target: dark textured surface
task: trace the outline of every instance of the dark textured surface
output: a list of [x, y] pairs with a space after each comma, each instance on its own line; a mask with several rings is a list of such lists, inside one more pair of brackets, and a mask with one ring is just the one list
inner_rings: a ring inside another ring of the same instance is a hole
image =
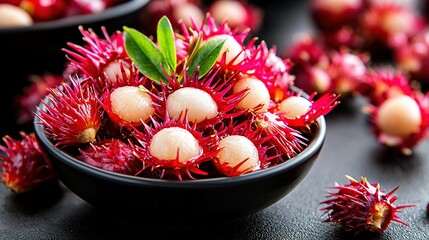
[[[415, 150], [411, 157], [399, 157], [389, 153], [379, 146], [372, 134], [366, 118], [360, 111], [365, 99], [356, 98], [343, 103], [327, 116], [328, 136], [319, 158], [303, 181], [287, 196], [272, 206], [252, 216], [227, 224], [203, 228], [172, 228], [168, 226], [150, 224], [151, 216], [129, 213], [124, 216], [113, 215], [107, 211], [101, 212], [83, 201], [61, 185], [48, 188], [28, 196], [14, 197], [4, 186], [0, 184], [0, 239], [156, 239], [249, 239], [253, 240], [268, 239], [376, 239], [391, 240], [414, 239], [429, 239], [429, 220], [426, 210], [426, 205], [429, 201], [429, 141], [422, 142]], [[405, 209], [399, 216], [410, 225], [406, 227], [393, 222], [384, 234], [367, 234], [356, 237], [345, 232], [340, 228], [321, 222], [321, 213], [319, 203], [325, 196], [327, 188], [337, 182], [341, 184], [348, 182], [344, 175], [349, 175], [357, 179], [365, 175], [370, 182], [379, 182], [382, 189], [389, 190], [399, 185], [397, 204], [416, 204], [415, 208]], [[279, 50], [292, 38], [293, 32], [304, 31], [312, 26], [305, 13], [305, 3], [293, 5], [279, 3], [266, 8], [266, 24], [260, 35], [269, 45], [276, 44]]]

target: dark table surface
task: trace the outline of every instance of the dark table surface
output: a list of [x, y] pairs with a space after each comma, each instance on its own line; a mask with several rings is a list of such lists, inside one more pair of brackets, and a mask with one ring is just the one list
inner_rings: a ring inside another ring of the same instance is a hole
[[[377, 143], [375, 137], [371, 132], [366, 116], [361, 113], [361, 107], [366, 103], [364, 99], [357, 97], [343, 102], [326, 117], [328, 130], [327, 138], [319, 158], [302, 182], [288, 195], [270, 207], [258, 213], [231, 223], [209, 227], [183, 228], [158, 225], [147, 225], [138, 219], [147, 219], [151, 216], [132, 216], [128, 217], [112, 215], [108, 212], [101, 212], [79, 198], [61, 184], [20, 197], [15, 196], [0, 184], [0, 239], [157, 239], [332, 239], [429, 239], [429, 218], [426, 211], [426, 206], [429, 201], [429, 141], [424, 141], [415, 148], [412, 157], [401, 157], [387, 152]], [[393, 222], [383, 234], [365, 234], [357, 236], [344, 232], [341, 228], [322, 222], [319, 202], [323, 200], [328, 187], [336, 182], [343, 184], [348, 182], [344, 175], [349, 175], [357, 179], [364, 175], [371, 182], [379, 182], [382, 190], [390, 190], [399, 185], [397, 205], [416, 204], [414, 208], [405, 209], [399, 215], [404, 222], [409, 223], [408, 227]], [[265, 22], [259, 36], [270, 45], [276, 45], [279, 51], [293, 39], [294, 33], [311, 30], [312, 24], [308, 16], [306, 0], [295, 4], [285, 3], [271, 3], [265, 7]]]

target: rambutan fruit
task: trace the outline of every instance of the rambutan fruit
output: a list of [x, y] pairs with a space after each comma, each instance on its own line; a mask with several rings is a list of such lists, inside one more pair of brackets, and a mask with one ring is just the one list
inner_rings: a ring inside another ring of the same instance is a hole
[[104, 100], [102, 105], [104, 109], [109, 116], [111, 120], [120, 126], [141, 125], [143, 121], [148, 121], [155, 111], [152, 105], [153, 101], [150, 93], [149, 94], [147, 89], [142, 86], [120, 86], [111, 91], [104, 93]]
[[145, 168], [150, 170], [152, 177], [158, 178], [177, 179], [181, 180], [186, 179], [194, 179], [198, 176], [205, 176], [209, 174], [199, 168], [202, 163], [210, 161], [218, 152], [215, 148], [215, 137], [211, 135], [205, 136], [202, 131], [198, 130], [195, 124], [188, 121], [185, 112], [185, 118], [173, 119], [166, 116], [162, 122], [158, 122], [153, 118], [150, 126], [144, 122], [144, 131], [140, 131], [136, 127], [133, 132], [136, 143], [131, 143], [131, 147], [138, 158], [142, 161]]
[[403, 205], [397, 206], [393, 204], [398, 198], [394, 193], [398, 187], [387, 193], [380, 189], [379, 183], [369, 183], [365, 177], [361, 177], [361, 181], [359, 182], [349, 176], [345, 176], [349, 179], [350, 183], [342, 185], [337, 184], [331, 188], [337, 192], [329, 192], [326, 197], [328, 199], [320, 203], [326, 206], [321, 209], [327, 217], [324, 222], [337, 224], [342, 226], [344, 230], [356, 234], [367, 231], [379, 233], [383, 232], [387, 229], [391, 222], [396, 222], [406, 226], [407, 224], [401, 221], [398, 215], [404, 208], [414, 207], [414, 205]]
[[25, 26], [31, 26], [34, 22], [30, 14], [20, 7], [16, 5], [14, 5], [7, 3], [0, 3], [0, 27], [3, 28], [11, 28]]
[[254, 77], [250, 76], [244, 76], [243, 78], [237, 81], [234, 85], [232, 89], [233, 93], [237, 93], [244, 90], [247, 90], [243, 99], [242, 98], [235, 108], [243, 109], [259, 113], [266, 112], [270, 105], [271, 99], [269, 91], [265, 85], [262, 81]]
[[237, 176], [255, 171], [267, 167], [271, 159], [278, 156], [268, 156], [267, 153], [268, 148], [264, 144], [272, 135], [264, 138], [261, 131], [258, 129], [252, 129], [252, 121], [246, 120], [240, 123], [231, 122], [226, 126], [224, 125], [218, 128], [216, 132], [218, 140], [217, 145], [219, 152], [213, 160], [216, 168], [219, 172], [226, 176]]
[[263, 113], [258, 113], [254, 115], [252, 120], [251, 120], [253, 124], [252, 128], [257, 129], [262, 132], [262, 137], [269, 137], [269, 143], [273, 144], [275, 152], [276, 153], [271, 155], [274, 155], [280, 156], [272, 161], [275, 164], [285, 161], [295, 156], [304, 149], [307, 143], [307, 139], [303, 136], [301, 132], [288, 126], [284, 118], [277, 114], [268, 111]]
[[360, 85], [356, 87], [356, 92], [368, 99], [370, 103], [374, 105], [378, 105], [385, 101], [386, 99], [401, 95], [411, 95], [415, 90], [412, 86], [408, 76], [404, 72], [397, 68], [394, 68], [390, 66], [380, 66], [376, 67], [372, 67], [368, 68], [367, 72]]
[[369, 45], [378, 47], [385, 46], [385, 48], [392, 49], [404, 46], [407, 42], [409, 38], [414, 36], [425, 28], [426, 25], [424, 17], [414, 9], [406, 5], [399, 4], [394, 1], [372, 1], [369, 5], [369, 7], [363, 14], [361, 18], [360, 28], [361, 28], [365, 38]]
[[429, 31], [423, 31], [410, 38], [406, 45], [399, 48], [394, 49], [394, 59], [397, 67], [405, 73], [409, 74], [411, 79], [415, 80], [419, 82], [426, 88], [428, 87], [429, 83], [429, 71], [427, 70], [429, 66]]
[[365, 76], [369, 65], [370, 58], [369, 54], [353, 52], [347, 49], [342, 49], [339, 51], [334, 51], [329, 54], [330, 63], [327, 69], [327, 72], [331, 79], [333, 87], [332, 91], [344, 97], [352, 95], [355, 93], [357, 87]]
[[228, 25], [232, 28], [238, 29], [238, 31], [242, 31], [246, 29], [250, 29], [255, 32], [258, 31], [260, 26], [262, 22], [263, 15], [263, 11], [258, 7], [248, 3], [247, 1], [241, 0], [237, 1], [227, 0], [218, 0], [211, 2], [207, 8], [207, 10], [215, 20], [218, 25], [222, 24], [224, 21], [228, 21]]
[[365, 0], [345, 0], [341, 1], [333, 0], [312, 0], [310, 5], [310, 9], [311, 15], [317, 28], [323, 31], [331, 31], [336, 30], [344, 26], [356, 26], [358, 22], [360, 16], [365, 9]]
[[79, 30], [83, 36], [86, 45], [82, 46], [72, 43], [66, 43], [71, 49], [62, 48], [66, 54], [66, 58], [80, 71], [87, 77], [91, 77], [92, 79], [103, 78], [106, 76], [111, 80], [116, 80], [116, 76], [121, 74], [122, 71], [129, 72], [132, 62], [127, 53], [124, 44], [124, 40], [122, 32], [118, 31], [112, 34], [108, 34], [106, 27], [101, 27], [101, 31], [105, 39], [100, 38], [94, 30], [92, 29], [85, 30], [82, 26], [79, 26]]
[[427, 107], [428, 96], [426, 95], [412, 94], [414, 95], [401, 95], [387, 99], [378, 106], [372, 105], [368, 108], [370, 115], [370, 120], [373, 127], [373, 131], [376, 135], [379, 142], [388, 147], [401, 150], [402, 153], [406, 155], [410, 155], [414, 146], [427, 137], [427, 130], [429, 125]]
[[312, 94], [308, 99], [302, 96], [302, 90], [297, 92], [290, 92], [290, 95], [280, 102], [275, 109], [276, 113], [277, 114], [284, 118], [288, 125], [294, 128], [302, 131], [310, 129], [311, 125], [315, 123], [316, 119], [327, 114], [332, 111], [334, 107], [340, 103], [338, 100], [340, 96], [336, 94], [324, 94], [318, 99], [314, 100], [316, 93]]
[[185, 76], [180, 84], [178, 77], [174, 75], [171, 77], [167, 75], [168, 85], [162, 84], [162, 91], [160, 92], [163, 98], [159, 104], [158, 112], [162, 114], [165, 110], [170, 118], [178, 119], [180, 117], [184, 117], [186, 112], [187, 119], [197, 124], [199, 128], [211, 127], [225, 119], [241, 114], [242, 112], [235, 110], [239, 103], [244, 98], [245, 90], [230, 93], [233, 85], [229, 83], [234, 81], [228, 78], [224, 81], [220, 81], [217, 72], [221, 69], [217, 68], [213, 68], [213, 70], [200, 79], [197, 72], [189, 76]]
[[30, 84], [24, 88], [22, 94], [16, 96], [15, 100], [17, 104], [18, 116], [17, 120], [19, 124], [24, 124], [32, 122], [34, 117], [34, 113], [36, 106], [40, 103], [40, 99], [44, 97], [49, 91], [48, 88], [54, 88], [60, 85], [65, 79], [60, 75], [48, 73], [40, 75], [33, 75], [29, 76]]
[[102, 122], [103, 111], [98, 99], [95, 95], [92, 88], [83, 89], [78, 79], [71, 79], [71, 86], [63, 82], [60, 87], [48, 89], [50, 94], [42, 102], [44, 109], [37, 107], [37, 115], [39, 119], [38, 124], [42, 124], [45, 128], [45, 133], [54, 141], [56, 146], [75, 146], [90, 143], [96, 140], [98, 130], [100, 129]]
[[56, 181], [56, 175], [49, 161], [45, 159], [35, 136], [33, 132], [28, 134], [24, 132], [20, 132], [22, 140], [15, 139], [7, 135], [3, 137], [4, 145], [0, 145], [0, 149], [4, 154], [0, 155], [0, 166], [2, 167], [1, 178], [6, 187], [10, 189], [13, 192], [18, 194], [27, 192], [31, 190], [35, 189], [48, 182]]
[[89, 147], [85, 149], [79, 149], [81, 155], [76, 157], [79, 159], [89, 164], [102, 169], [114, 172], [119, 173], [130, 175], [134, 175], [141, 171], [143, 167], [142, 162], [135, 156], [134, 156], [132, 148], [127, 144], [118, 139], [107, 139], [95, 143], [91, 143]]

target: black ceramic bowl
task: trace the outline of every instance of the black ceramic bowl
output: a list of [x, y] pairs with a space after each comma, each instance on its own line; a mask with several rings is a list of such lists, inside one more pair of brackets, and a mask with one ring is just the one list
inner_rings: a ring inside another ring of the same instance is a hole
[[99, 13], [71, 17], [45, 22], [36, 23], [31, 26], [8, 28], [0, 28], [0, 45], [1, 73], [0, 80], [8, 89], [0, 94], [0, 106], [3, 112], [1, 119], [2, 129], [0, 132], [2, 135], [12, 133], [4, 131], [18, 130], [16, 123], [16, 112], [15, 105], [13, 100], [15, 96], [23, 93], [23, 88], [29, 85], [29, 75], [34, 74], [54, 73], [61, 74], [65, 68], [67, 61], [65, 54], [61, 49], [67, 47], [67, 42], [71, 42], [77, 44], [83, 44], [82, 35], [79, 31], [78, 26], [81, 25], [86, 29], [91, 28], [100, 35], [102, 26], [104, 26], [109, 33], [122, 29], [124, 25], [137, 28], [140, 26], [142, 10], [149, 0], [129, 0], [120, 4], [111, 7]]
[[317, 118], [318, 126], [308, 147], [295, 157], [283, 163], [276, 166], [235, 177], [223, 177], [199, 180], [188, 180], [184, 181], [155, 179], [124, 175], [100, 169], [78, 160], [67, 153], [54, 146], [44, 133], [44, 126], [38, 123], [39, 119], [35, 116], [35, 133], [43, 152], [52, 163], [60, 181], [75, 194], [97, 208], [110, 211], [128, 212], [133, 215], [152, 221], [159, 220], [164, 223], [175, 224], [203, 224], [225, 223], [251, 215], [264, 209], [274, 204], [286, 196], [289, 192], [295, 188], [306, 175], [321, 151], [326, 135], [326, 125], [324, 116]]

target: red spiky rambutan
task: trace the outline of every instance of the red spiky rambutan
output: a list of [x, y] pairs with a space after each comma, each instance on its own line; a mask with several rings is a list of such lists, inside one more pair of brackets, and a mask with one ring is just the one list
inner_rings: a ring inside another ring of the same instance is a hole
[[[298, 153], [302, 151], [307, 144], [307, 139], [303, 136], [301, 132], [288, 126], [284, 118], [277, 114], [270, 112], [265, 112], [263, 113], [258, 113], [254, 115], [251, 121], [253, 124], [253, 128], [257, 129], [262, 132], [262, 137], [270, 137], [269, 142], [273, 144], [275, 153], [271, 155], [277, 155], [281, 157], [279, 157], [271, 161], [275, 164], [277, 164], [297, 155]], [[280, 155], [286, 156], [284, 157], [280, 156]]]
[[282, 116], [290, 127], [304, 131], [310, 129], [311, 125], [315, 123], [316, 119], [327, 114], [332, 111], [334, 107], [340, 103], [338, 100], [340, 96], [334, 93], [330, 94], [327, 93], [322, 95], [319, 99], [314, 100], [316, 93], [311, 94], [308, 99], [302, 96], [302, 91], [295, 92], [293, 91], [289, 91], [289, 95], [279, 103], [277, 105], [273, 110], [279, 115]]
[[402, 154], [408, 155], [412, 154], [412, 148], [416, 146], [420, 141], [426, 138], [429, 125], [428, 110], [429, 94], [424, 95], [418, 92], [416, 92], [410, 95], [401, 95], [387, 99], [379, 105], [371, 105], [367, 107], [368, 112], [370, 115], [370, 120], [375, 134], [379, 142], [384, 145], [391, 148], [400, 150]]
[[407, 5], [403, 5], [394, 1], [372, 1], [367, 10], [362, 14], [360, 26], [368, 44], [370, 45], [383, 46], [392, 49], [404, 46], [410, 37], [414, 36], [425, 28], [426, 22], [423, 16], [413, 8]]
[[224, 128], [220, 127], [217, 132], [217, 136], [218, 140], [217, 145], [219, 151], [213, 161], [216, 169], [226, 176], [237, 176], [258, 170], [267, 167], [271, 159], [278, 156], [268, 156], [267, 153], [268, 147], [263, 144], [273, 136], [262, 137], [262, 132], [257, 129], [252, 131], [251, 121], [244, 121], [238, 124], [232, 122]]
[[406, 95], [411, 95], [415, 91], [412, 87], [410, 81], [408, 77], [404, 72], [397, 68], [393, 68], [392, 66], [379, 66], [377, 67], [370, 67], [367, 72], [360, 85], [356, 87], [356, 92], [368, 99], [370, 103], [374, 105], [378, 105], [385, 101], [386, 99], [405, 94]]
[[143, 167], [142, 162], [134, 155], [131, 147], [127, 144], [118, 139], [107, 139], [95, 143], [91, 143], [89, 147], [85, 149], [78, 149], [82, 155], [76, 157], [89, 164], [99, 168], [114, 172], [119, 173], [130, 175], [134, 175], [141, 171]]
[[23, 93], [17, 96], [15, 100], [18, 106], [18, 118], [17, 120], [19, 124], [23, 124], [32, 122], [34, 117], [34, 113], [36, 106], [40, 103], [40, 99], [44, 97], [49, 91], [48, 88], [54, 88], [60, 85], [65, 79], [60, 75], [48, 73], [40, 75], [31, 75], [29, 78], [31, 84], [23, 89]]
[[78, 79], [71, 79], [71, 86], [63, 82], [61, 87], [50, 89], [50, 93], [46, 100], [41, 100], [46, 109], [37, 108], [37, 110], [39, 120], [36, 124], [42, 124], [45, 128], [46, 134], [55, 141], [55, 146], [70, 146], [90, 143], [96, 140], [97, 133], [102, 123], [103, 112], [100, 104], [94, 93], [92, 88], [83, 89]]
[[210, 162], [218, 151], [214, 148], [215, 144], [215, 136], [209, 134], [205, 136], [202, 131], [196, 128], [196, 124], [189, 122], [185, 112], [185, 117], [176, 120], [165, 116], [162, 122], [158, 122], [155, 118], [151, 118], [151, 126], [143, 122], [144, 128], [143, 132], [135, 128], [133, 134], [135, 141], [131, 142], [131, 147], [136, 155], [143, 163], [145, 169], [149, 169], [151, 176], [155, 178], [177, 179], [181, 180], [186, 179], [194, 179], [198, 176], [208, 176], [207, 172], [200, 169], [200, 165], [206, 162]]
[[4, 154], [0, 155], [0, 165], [2, 168], [2, 172], [0, 175], [5, 186], [15, 193], [19, 194], [24, 193], [37, 188], [46, 183], [56, 181], [56, 175], [50, 163], [45, 159], [43, 154], [41, 151], [34, 133], [27, 134], [21, 131], [20, 133], [22, 140], [15, 139], [7, 135], [3, 137], [4, 145], [0, 145], [0, 149]]
[[327, 217], [324, 222], [337, 224], [343, 226], [345, 231], [352, 232], [356, 234], [366, 231], [375, 232], [379, 233], [384, 232], [392, 221], [406, 225], [408, 225], [401, 221], [397, 214], [404, 208], [414, 207], [414, 205], [407, 205], [395, 206], [394, 203], [398, 198], [394, 193], [398, 187], [387, 193], [380, 189], [380, 185], [377, 183], [370, 184], [365, 177], [361, 177], [361, 181], [359, 182], [349, 176], [345, 176], [350, 180], [349, 184], [340, 185], [336, 184], [336, 186], [330, 188], [338, 191], [336, 192], [329, 192], [325, 201], [321, 202], [321, 205], [327, 205], [322, 210]]
[[290, 59], [284, 59], [276, 55], [276, 47], [268, 48], [265, 42], [263, 40], [256, 49], [257, 55], [261, 55], [260, 59], [261, 63], [258, 65], [253, 74], [256, 78], [261, 80], [266, 86], [269, 91], [272, 100], [276, 102], [284, 97], [284, 93], [288, 90], [290, 86], [294, 84], [294, 77], [290, 73], [293, 64]]
[[329, 49], [339, 50], [345, 48], [350, 49], [355, 51], [365, 49], [366, 45], [366, 41], [363, 36], [359, 28], [353, 28], [349, 26], [344, 26], [339, 29], [334, 31], [324, 31], [319, 34], [322, 43]]
[[355, 92], [357, 87], [365, 76], [369, 65], [370, 58], [370, 54], [354, 52], [348, 49], [342, 49], [338, 51], [332, 51], [329, 55], [330, 62], [328, 67], [327, 72], [330, 77], [332, 81], [332, 88], [329, 92], [335, 92], [343, 97], [353, 95]]
[[410, 75], [410, 78], [420, 82], [425, 87], [427, 87], [429, 83], [429, 31], [426, 30], [419, 33], [410, 39], [407, 44], [401, 47], [394, 50], [394, 59], [399, 69]]
[[85, 30], [82, 26], [78, 26], [81, 33], [86, 44], [82, 46], [72, 43], [66, 43], [71, 49], [62, 48], [62, 50], [66, 53], [66, 57], [70, 63], [76, 66], [79, 71], [85, 76], [93, 79], [109, 77], [106, 79], [116, 80], [116, 76], [124, 72], [129, 73], [132, 62], [127, 53], [124, 44], [123, 32], [118, 31], [112, 34], [108, 34], [106, 27], [101, 27], [101, 31], [104, 37], [102, 40], [93, 29]]
[[311, 15], [316, 25], [320, 30], [325, 31], [331, 31], [336, 30], [344, 26], [356, 26], [360, 17], [366, 6], [366, 0], [345, 0], [341, 1], [331, 0], [312, 0], [310, 4], [310, 9]]

